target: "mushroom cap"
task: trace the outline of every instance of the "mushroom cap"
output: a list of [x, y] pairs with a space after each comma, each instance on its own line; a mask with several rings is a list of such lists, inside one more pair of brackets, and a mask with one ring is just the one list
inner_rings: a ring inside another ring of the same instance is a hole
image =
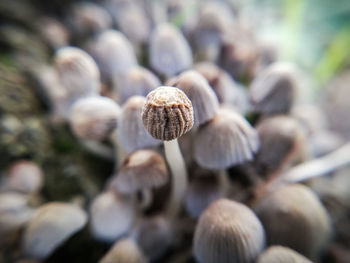
[[138, 150], [129, 155], [124, 161], [115, 179], [111, 182], [112, 187], [114, 187], [120, 192], [126, 194], [130, 194], [142, 189], [153, 188], [157, 188], [167, 183], [169, 179], [167, 168], [164, 158], [157, 152], [152, 150]]
[[72, 204], [56, 202], [52, 202], [39, 207], [28, 224], [24, 231], [22, 242], [22, 247], [25, 254], [31, 257], [39, 259], [43, 259], [50, 255], [54, 250], [85, 225], [87, 221], [87, 215], [82, 209]]
[[263, 228], [259, 220], [251, 210], [246, 206], [235, 201], [224, 199], [219, 199], [210, 205], [201, 215], [197, 224], [194, 236], [194, 255], [197, 261], [201, 263], [210, 263], [215, 262], [226, 263], [246, 263], [253, 262], [263, 250], [265, 242], [265, 237]]
[[106, 97], [99, 96], [95, 97], [83, 98], [75, 102], [72, 107], [70, 117], [70, 124], [73, 131], [77, 137], [84, 139], [101, 141], [108, 138], [112, 131], [116, 130], [117, 124], [117, 120], [119, 116], [121, 111], [119, 105], [111, 99]]
[[79, 48], [69, 46], [60, 48], [56, 53], [54, 59], [54, 65], [59, 77], [59, 80], [65, 90], [66, 90], [68, 94], [67, 100], [73, 101], [78, 98], [83, 97], [90, 96], [94, 96], [98, 94], [100, 90], [100, 75], [99, 70], [95, 62], [91, 56], [83, 50]]
[[182, 90], [192, 102], [194, 117], [194, 126], [197, 126], [206, 122], [213, 118], [219, 107], [219, 103], [217, 98], [214, 92], [210, 87], [207, 81], [201, 74], [194, 70], [189, 70], [184, 72], [174, 79], [169, 81], [167, 85], [169, 86], [173, 86]]
[[250, 89], [250, 95], [256, 111], [266, 114], [284, 114], [290, 111], [296, 98], [298, 86], [297, 79], [298, 81], [298, 73], [294, 64], [283, 62], [275, 62], [268, 67], [257, 76], [252, 83]]
[[149, 134], [144, 126], [141, 114], [143, 111], [144, 104], [146, 103], [146, 98], [141, 96], [134, 96], [129, 98], [122, 108], [120, 117], [118, 121], [118, 128], [117, 133], [121, 146], [128, 152], [132, 152], [142, 148], [153, 147], [157, 146], [163, 142], [154, 138]]
[[161, 83], [157, 76], [152, 72], [146, 68], [139, 66], [132, 69], [127, 73], [125, 77], [120, 80], [120, 87], [119, 92], [121, 103], [123, 103], [133, 96], [142, 96], [146, 97], [149, 92], [161, 85]]
[[41, 189], [43, 182], [43, 173], [41, 169], [38, 165], [33, 162], [25, 160], [21, 160], [13, 163], [10, 167], [7, 172], [7, 176], [3, 178], [2, 186], [0, 187], [7, 190], [16, 191], [24, 193], [29, 194], [37, 192]]
[[162, 86], [150, 92], [146, 98], [146, 100], [142, 110], [142, 120], [145, 127], [152, 137], [165, 141], [168, 141], [176, 139], [186, 133], [192, 128], [194, 120], [192, 104], [184, 92], [177, 88]]
[[330, 233], [330, 219], [325, 209], [317, 197], [308, 187], [298, 184], [290, 185], [281, 186], [268, 193], [259, 200], [254, 209], [264, 226], [267, 237], [267, 241], [269, 245], [280, 245], [289, 247], [293, 249], [307, 257], [312, 258], [316, 256], [329, 237]]
[[263, 175], [269, 175], [278, 169], [287, 162], [295, 158], [299, 154], [301, 153], [302, 147], [305, 143], [305, 134], [300, 124], [294, 119], [288, 116], [281, 115], [267, 118], [261, 121], [256, 127], [260, 140], [260, 146], [255, 159], [255, 164], [258, 168], [259, 173]]
[[107, 253], [99, 262], [100, 263], [114, 263], [118, 262], [125, 263], [146, 263], [147, 261], [141, 250], [137, 244], [133, 239], [129, 238], [122, 238], [113, 245], [113, 246]]
[[91, 219], [90, 224], [93, 236], [99, 240], [107, 242], [113, 242], [123, 235], [127, 233], [132, 226], [135, 216], [135, 212], [133, 204], [133, 200], [129, 197], [121, 195], [111, 191], [107, 191], [102, 193], [95, 197], [91, 204], [90, 211]]
[[230, 109], [226, 108], [220, 108], [214, 118], [207, 123], [199, 127], [197, 134], [194, 140], [194, 157], [197, 163], [203, 167], [211, 169], [223, 169], [253, 159], [254, 153], [258, 150], [259, 142], [257, 134], [255, 130], [241, 115]]
[[150, 65], [158, 72], [162, 73], [168, 77], [176, 75], [178, 73], [191, 67], [192, 63], [192, 54], [191, 49], [187, 41], [180, 31], [174, 26], [170, 24], [159, 24], [153, 31], [150, 37], [149, 50]]
[[258, 259], [257, 263], [312, 263], [311, 261], [297, 252], [289, 248], [281, 246], [271, 246], [260, 255]]

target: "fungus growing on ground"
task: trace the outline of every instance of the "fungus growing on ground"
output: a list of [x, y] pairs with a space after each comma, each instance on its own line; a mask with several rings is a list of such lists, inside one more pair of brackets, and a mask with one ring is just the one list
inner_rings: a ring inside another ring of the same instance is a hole
[[226, 263], [249, 263], [254, 261], [260, 254], [264, 248], [265, 242], [265, 236], [263, 227], [259, 220], [252, 211], [246, 206], [240, 203], [226, 199], [219, 199], [213, 203], [204, 211], [200, 217], [196, 227], [193, 244], [194, 246], [194, 256], [199, 263], [211, 263], [215, 262]]
[[180, 208], [182, 199], [187, 188], [187, 173], [186, 166], [180, 151], [177, 139], [191, 129], [193, 125], [193, 110], [191, 101], [187, 97], [180, 89], [170, 87], [162, 86], [149, 93], [146, 99], [142, 112], [142, 120], [144, 125], [147, 130], [153, 137], [164, 141], [164, 145], [166, 157], [172, 172], [172, 190], [169, 208], [169, 212], [175, 216]]

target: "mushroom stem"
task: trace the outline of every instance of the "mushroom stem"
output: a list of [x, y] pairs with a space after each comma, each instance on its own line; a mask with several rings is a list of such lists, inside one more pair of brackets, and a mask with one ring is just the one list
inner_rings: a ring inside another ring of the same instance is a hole
[[114, 153], [112, 148], [105, 145], [100, 142], [91, 140], [87, 140], [81, 139], [80, 141], [83, 146], [90, 152], [103, 158], [113, 160], [114, 158]]
[[178, 140], [176, 139], [169, 141], [164, 141], [164, 145], [165, 153], [166, 158], [172, 173], [172, 186], [170, 202], [168, 209], [168, 214], [172, 217], [176, 217], [180, 210], [182, 201], [185, 195], [187, 187], [188, 181], [187, 183], [188, 178], [185, 163], [179, 148]]
[[223, 192], [224, 196], [227, 196], [229, 192], [230, 188], [230, 182], [228, 176], [227, 170], [226, 169], [222, 169], [218, 171], [219, 181], [221, 187]]
[[115, 170], [116, 170], [120, 168], [123, 161], [126, 158], [127, 154], [123, 148], [121, 146], [118, 139], [117, 133], [117, 129], [116, 129], [111, 133], [109, 138], [112, 143], [114, 147], [115, 168]]
[[141, 197], [142, 199], [140, 203], [140, 207], [143, 211], [144, 210], [148, 208], [149, 208], [153, 200], [153, 196], [151, 190], [149, 189], [142, 189], [141, 192]]
[[312, 160], [301, 164], [294, 167], [284, 175], [281, 179], [287, 182], [298, 182], [310, 179], [314, 177], [324, 175], [337, 169], [345, 165], [350, 164], [350, 141], [348, 143], [329, 154], [317, 159]]

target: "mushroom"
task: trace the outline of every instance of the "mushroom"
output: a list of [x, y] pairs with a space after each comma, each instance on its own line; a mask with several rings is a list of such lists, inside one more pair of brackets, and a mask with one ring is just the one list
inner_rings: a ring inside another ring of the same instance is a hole
[[51, 202], [39, 207], [31, 219], [23, 234], [22, 245], [23, 253], [28, 256], [38, 259], [44, 259], [50, 255], [54, 250], [85, 225], [87, 221], [87, 214], [80, 208], [72, 204], [57, 202]]
[[150, 37], [149, 48], [149, 53], [150, 63], [151, 67], [161, 74], [165, 75], [166, 77], [170, 77], [175, 75], [178, 73], [191, 67], [192, 63], [192, 54], [191, 49], [187, 41], [182, 34], [177, 28], [170, 24], [163, 23], [156, 26], [152, 33]]
[[260, 255], [257, 261], [257, 263], [313, 263], [309, 259], [303, 256], [297, 252], [289, 248], [281, 246], [271, 246]]
[[164, 185], [169, 181], [166, 163], [161, 155], [155, 151], [151, 150], [137, 150], [129, 155], [124, 161], [117, 174], [108, 185], [118, 192], [124, 194], [132, 194], [142, 190], [144, 200], [141, 206], [144, 208], [149, 206], [152, 200], [151, 191], [150, 193], [151, 188], [158, 188]]
[[246, 263], [253, 262], [259, 256], [263, 249], [265, 244], [265, 236], [263, 227], [259, 220], [252, 211], [246, 206], [238, 202], [226, 199], [219, 199], [213, 203], [204, 211], [200, 217], [196, 227], [193, 244], [194, 246], [193, 250], [196, 260], [200, 263], [210, 263], [214, 262], [227, 263]]
[[219, 102], [213, 91], [210, 87], [206, 79], [200, 74], [194, 70], [189, 70], [184, 72], [177, 77], [168, 81], [167, 86], [173, 86], [182, 90], [192, 102], [194, 117], [194, 126], [198, 126], [212, 119], [216, 113], [219, 107]]
[[139, 247], [135, 241], [131, 238], [126, 237], [121, 239], [116, 242], [113, 246], [107, 253], [99, 262], [100, 263], [118, 263], [116, 262], [125, 263], [147, 263], [148, 261]]
[[142, 120], [145, 127], [152, 137], [159, 139], [164, 141], [165, 154], [172, 173], [172, 190], [168, 213], [172, 216], [176, 215], [181, 206], [181, 202], [187, 189], [187, 173], [186, 166], [180, 151], [177, 139], [191, 129], [193, 125], [193, 110], [191, 101], [187, 97], [184, 92], [177, 88], [162, 86], [149, 93], [146, 98], [146, 100], [142, 110]]
[[91, 218], [90, 225], [92, 232], [93, 236], [97, 239], [106, 242], [113, 242], [128, 232], [131, 228], [135, 218], [134, 201], [132, 197], [120, 194], [114, 191], [107, 191], [102, 193], [95, 197], [91, 204], [90, 209], [90, 214]]
[[306, 186], [296, 184], [294, 185], [285, 185], [279, 186], [266, 193], [255, 202], [254, 209], [264, 226], [267, 237], [267, 241], [269, 245], [280, 245], [289, 247], [309, 258], [316, 259], [329, 237], [331, 232], [330, 225], [330, 219], [325, 209], [315, 194]]

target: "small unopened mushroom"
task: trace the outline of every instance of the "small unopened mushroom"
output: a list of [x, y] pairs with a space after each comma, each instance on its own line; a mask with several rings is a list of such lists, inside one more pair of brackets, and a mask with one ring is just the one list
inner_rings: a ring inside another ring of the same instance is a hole
[[159, 139], [164, 141], [165, 152], [168, 163], [172, 172], [172, 191], [169, 208], [169, 214], [176, 215], [181, 206], [181, 202], [184, 196], [187, 186], [187, 173], [186, 166], [180, 151], [177, 139], [191, 129], [193, 125], [193, 110], [191, 101], [187, 97], [184, 92], [177, 88], [162, 86], [149, 93], [146, 99], [142, 112], [142, 120], [145, 127], [152, 137]]
[[271, 246], [260, 255], [258, 259], [257, 263], [313, 263], [309, 259], [303, 256], [297, 252], [287, 247], [279, 246]]
[[268, 67], [257, 76], [252, 83], [250, 89], [250, 95], [256, 111], [265, 114], [284, 114], [289, 113], [296, 99], [298, 88], [298, 73], [296, 68], [293, 64], [282, 62], [275, 62]]
[[161, 140], [157, 140], [148, 133], [143, 124], [141, 115], [142, 111], [146, 98], [141, 96], [134, 96], [129, 98], [122, 108], [120, 117], [118, 121], [118, 128], [117, 132], [118, 140], [123, 149], [125, 149], [129, 153], [139, 149], [151, 147], [155, 147], [161, 144]]
[[267, 193], [261, 198], [257, 202], [254, 209], [264, 226], [267, 237], [267, 241], [269, 245], [280, 245], [289, 247], [309, 258], [316, 259], [329, 237], [331, 232], [330, 225], [330, 219], [325, 209], [315, 194], [310, 189], [305, 186], [296, 184], [297, 185], [288, 185], [280, 186]]
[[107, 139], [110, 135], [113, 130], [117, 128], [117, 120], [120, 113], [120, 109], [119, 105], [109, 98], [100, 96], [95, 97], [83, 98], [74, 103], [71, 110], [70, 117], [70, 124], [72, 129], [76, 136], [82, 139], [101, 141]]
[[30, 194], [38, 192], [41, 188], [43, 183], [43, 173], [41, 169], [38, 165], [33, 162], [24, 160], [14, 162], [7, 171], [6, 175], [2, 179], [1, 185], [1, 189], [13, 191], [17, 191], [26, 194]]
[[128, 196], [124, 196], [112, 191], [106, 191], [95, 197], [95, 198], [92, 202], [90, 209], [90, 213], [91, 219], [90, 224], [93, 236], [97, 239], [102, 241], [109, 242], [113, 242], [128, 232], [132, 226], [134, 220], [135, 214], [133, 203], [133, 199]]
[[99, 262], [100, 263], [119, 263], [117, 262], [124, 263], [144, 263], [148, 262], [146, 258], [136, 242], [131, 238], [122, 238], [113, 245], [113, 246], [107, 253]]
[[214, 92], [210, 87], [206, 79], [200, 74], [194, 70], [190, 70], [182, 73], [178, 77], [168, 81], [167, 86], [173, 86], [182, 90], [192, 102], [194, 117], [194, 126], [197, 126], [206, 122], [212, 119], [216, 113], [219, 107], [219, 103], [217, 98]]
[[240, 203], [226, 199], [219, 199], [210, 205], [201, 215], [197, 224], [194, 236], [194, 256], [199, 263], [211, 263], [215, 262], [226, 263], [248, 263], [253, 262], [259, 256], [263, 249], [265, 244], [265, 236], [263, 227], [259, 220], [252, 211], [246, 206]]
[[160, 81], [156, 75], [146, 68], [138, 66], [130, 70], [125, 76], [125, 77], [120, 80], [120, 84], [121, 88], [119, 91], [119, 96], [122, 105], [126, 101], [133, 96], [145, 96], [154, 89], [161, 85]]
[[149, 218], [142, 218], [135, 227], [133, 234], [142, 251], [152, 262], [160, 259], [170, 248], [174, 241], [173, 225], [172, 225], [170, 220], [166, 217], [161, 215], [157, 215]]
[[209, 169], [224, 169], [234, 165], [239, 164], [252, 159], [255, 152], [258, 150], [259, 142], [257, 134], [254, 128], [238, 113], [228, 108], [220, 108], [212, 120], [205, 124], [199, 127], [194, 143], [194, 157], [198, 164]]
[[22, 242], [23, 253], [28, 256], [38, 259], [43, 259], [50, 255], [51, 253], [71, 236], [82, 228], [87, 223], [87, 215], [82, 209], [72, 204], [56, 202], [52, 202], [39, 207], [28, 224], [24, 231]]
[[192, 54], [191, 49], [187, 41], [180, 31], [177, 28], [170, 24], [159, 24], [153, 31], [150, 37], [149, 50], [150, 65], [158, 72], [168, 77], [174, 76], [178, 73], [191, 67], [192, 63]]

